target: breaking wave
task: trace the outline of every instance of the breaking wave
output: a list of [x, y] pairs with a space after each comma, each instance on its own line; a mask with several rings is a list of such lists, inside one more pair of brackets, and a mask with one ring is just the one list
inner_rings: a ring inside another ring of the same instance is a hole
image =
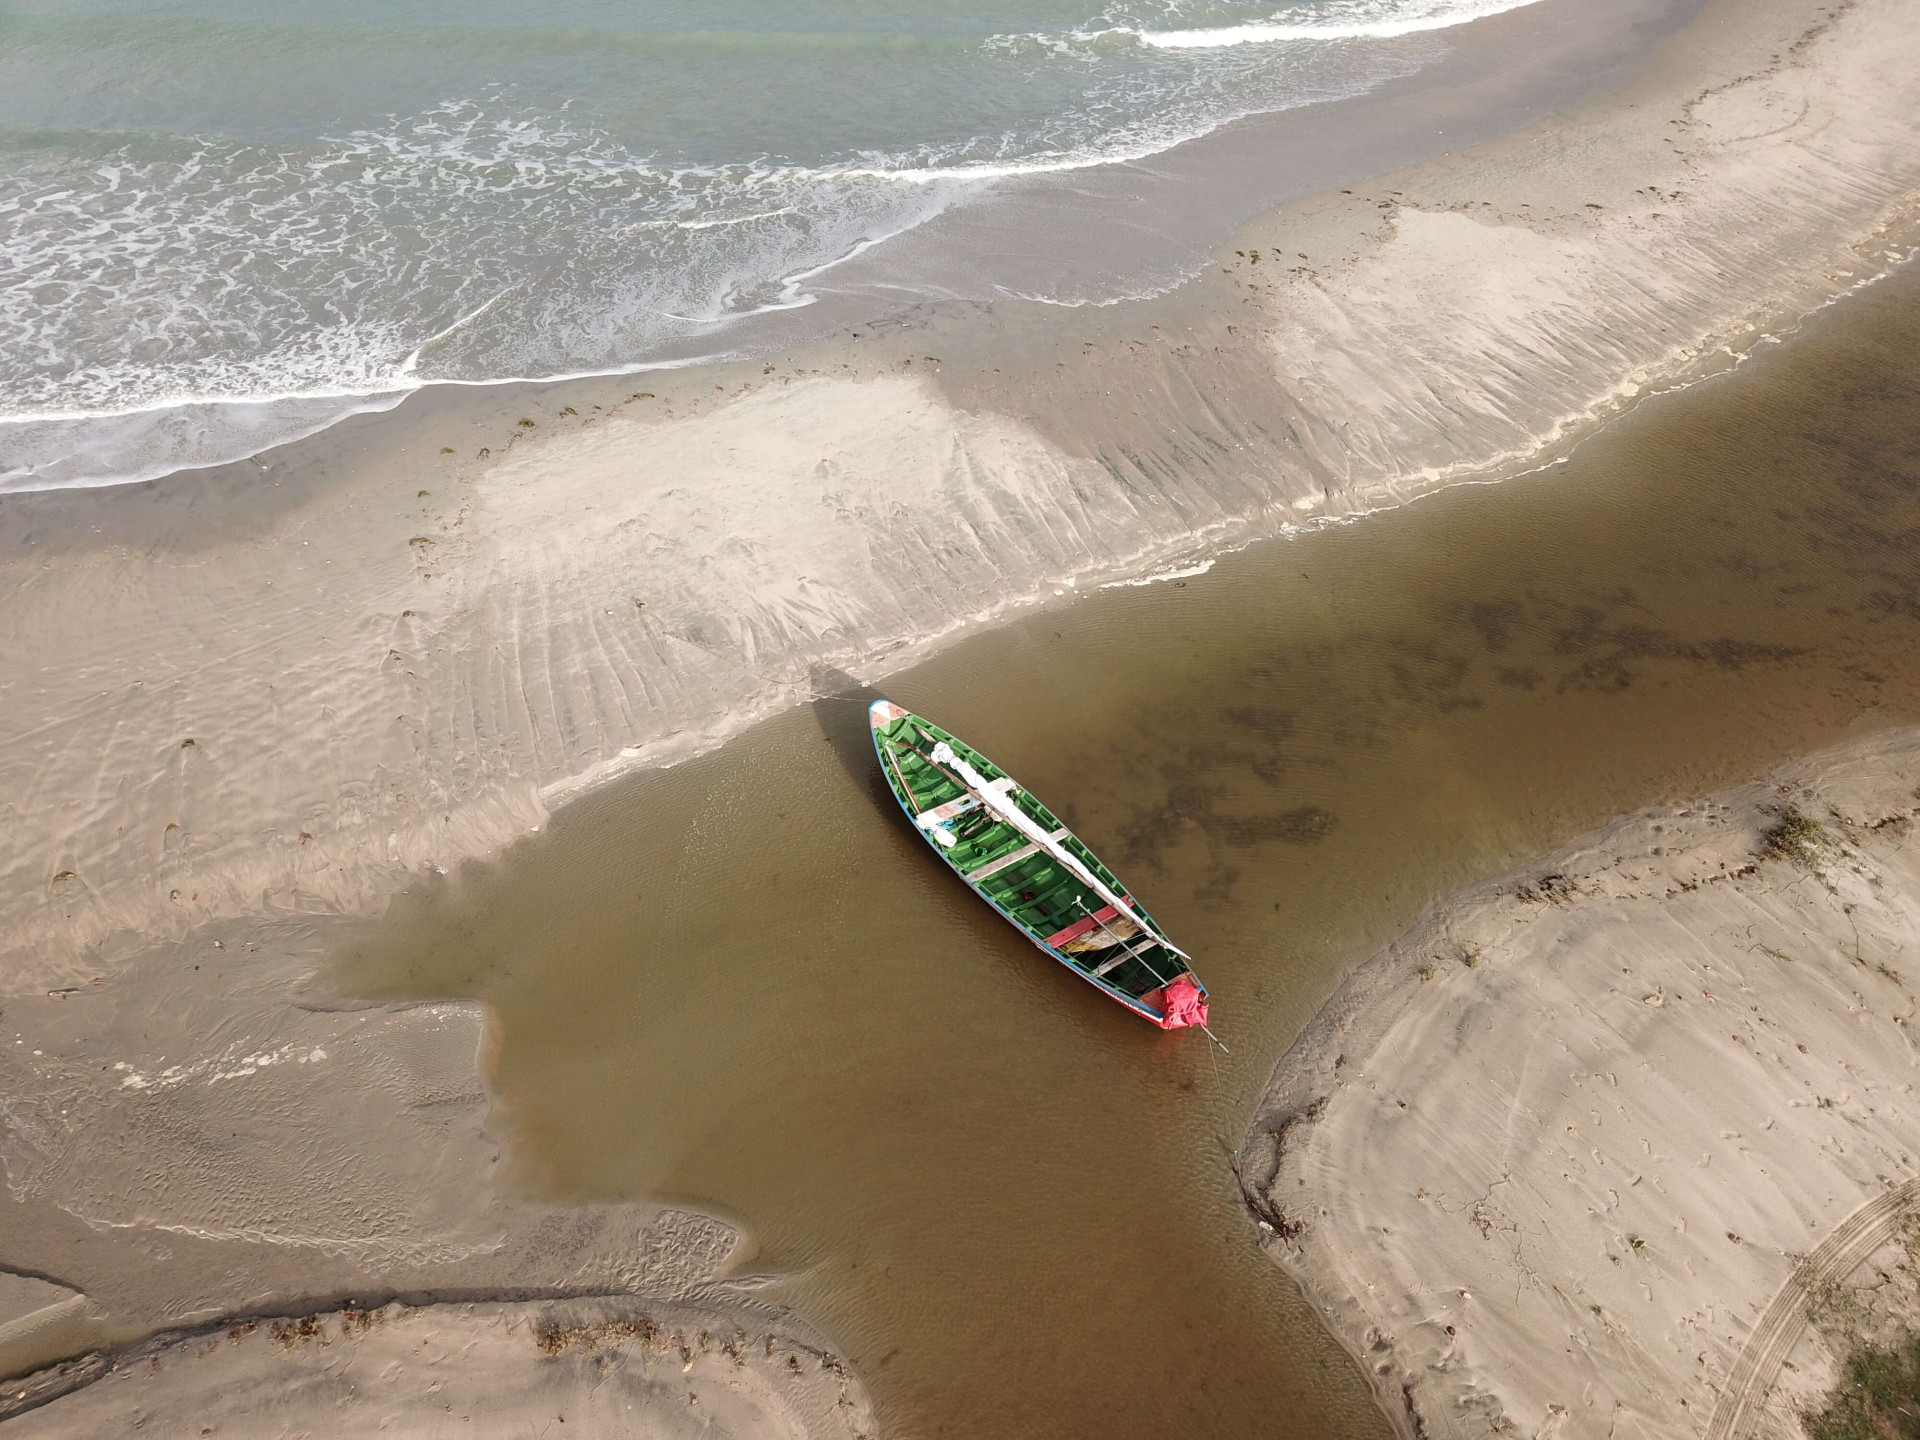
[[[1243, 116], [1356, 94], [1419, 65], [1421, 55], [1387, 45], [1356, 59], [1327, 44], [1442, 29], [1528, 0], [1329, 0], [1258, 15], [1244, 0], [1144, 0], [1151, 8], [1061, 28], [918, 45], [913, 63], [939, 68], [893, 80], [900, 93], [858, 99], [796, 88], [793, 72], [824, 64], [813, 49], [767, 60], [783, 37], [755, 35], [753, 63], [817, 111], [793, 120], [781, 152], [715, 160], [741, 139], [689, 102], [680, 134], [619, 123], [620, 67], [593, 106], [557, 101], [526, 78], [362, 126], [308, 134], [187, 133], [162, 126], [0, 128], [0, 490], [113, 483], [239, 459], [434, 384], [543, 380], [646, 369], [670, 354], [714, 353], [741, 319], [810, 304], [835, 266], [907, 234], [983, 187], [1150, 156]], [[743, 85], [737, 53], [688, 41], [698, 60]], [[31, 43], [0, 59], [0, 88], [28, 73]], [[867, 35], [847, 53], [890, 55], [886, 38]], [[217, 42], [195, 32], [200, 64], [218, 66]], [[574, 73], [584, 41], [555, 39]], [[93, 32], [66, 44], [99, 51]]]
[[1374, 3], [1370, 0], [1344, 0], [1332, 5], [1290, 8], [1262, 21], [1210, 28], [1136, 31], [1141, 43], [1163, 49], [1208, 49], [1251, 44], [1393, 38], [1446, 29], [1531, 4], [1535, 0], [1416, 0], [1409, 4]]

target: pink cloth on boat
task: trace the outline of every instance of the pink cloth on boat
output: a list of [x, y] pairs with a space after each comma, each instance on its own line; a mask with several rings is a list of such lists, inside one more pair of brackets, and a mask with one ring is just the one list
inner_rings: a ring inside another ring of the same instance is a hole
[[1161, 993], [1160, 1000], [1163, 1016], [1160, 1024], [1165, 1030], [1206, 1024], [1209, 1013], [1208, 999], [1200, 990], [1190, 974], [1182, 974], [1167, 985]]

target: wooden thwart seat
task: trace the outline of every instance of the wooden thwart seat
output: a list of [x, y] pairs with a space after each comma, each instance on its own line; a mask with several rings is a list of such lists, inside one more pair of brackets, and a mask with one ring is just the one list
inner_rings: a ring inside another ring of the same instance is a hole
[[979, 799], [969, 794], [964, 794], [958, 798], [935, 806], [914, 816], [913, 823], [924, 830], [933, 825], [979, 808]]
[[[1025, 859], [1038, 851], [1040, 847], [1034, 842], [1030, 842], [1003, 856], [989, 862], [974, 870], [963, 873], [969, 882], [976, 884]], [[1064, 829], [1052, 833], [1051, 838], [1058, 841], [1070, 833]]]
[[971, 882], [978, 883], [1033, 855], [1040, 848], [1034, 843], [1030, 842], [974, 870], [965, 873], [965, 878]]
[[1132, 958], [1152, 948], [1159, 943], [1157, 937], [1150, 935], [1143, 940], [1101, 963], [1098, 967], [1090, 972], [1095, 978], [1102, 977], [1128, 959]]

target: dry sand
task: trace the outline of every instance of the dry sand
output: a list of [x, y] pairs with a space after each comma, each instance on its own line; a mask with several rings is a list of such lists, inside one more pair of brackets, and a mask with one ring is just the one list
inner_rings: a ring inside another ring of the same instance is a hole
[[687, 1307], [578, 1301], [542, 1304], [398, 1305], [253, 1319], [185, 1335], [159, 1337], [108, 1362], [98, 1359], [50, 1371], [0, 1393], [0, 1417], [39, 1402], [33, 1433], [76, 1440], [141, 1432], [166, 1436], [264, 1437], [401, 1435], [415, 1437], [626, 1436], [641, 1440], [744, 1436], [744, 1440], [845, 1440], [871, 1433], [872, 1419], [860, 1391], [838, 1362], [805, 1339], [777, 1326]]
[[[1269, 1252], [1303, 1283], [1407, 1435], [1799, 1436], [1795, 1415], [1832, 1384], [1848, 1347], [1914, 1320], [1920, 1299], [1910, 1248], [1920, 1231], [1920, 1049], [1912, 1029], [1920, 983], [1920, 732], [1900, 729], [1809, 757], [1742, 791], [1633, 816], [1522, 872], [1456, 897], [1351, 976], [1281, 1063], [1239, 1159]], [[1818, 825], [1802, 838], [1779, 827], [1793, 813]]]
[[[500, 1172], [476, 1065], [483, 1017], [461, 1006], [354, 1010], [302, 989], [328, 943], [419, 875], [501, 847], [597, 776], [690, 753], [803, 694], [817, 665], [875, 674], [972, 625], [1081, 585], [1181, 562], [1301, 520], [1347, 515], [1459, 479], [1539, 463], [1650, 386], [1696, 375], [1887, 262], [1920, 188], [1920, 35], [1901, 0], [1722, 2], [1671, 43], [1629, 90], [1523, 132], [1258, 221], [1196, 282], [1162, 299], [1072, 313], [1009, 301], [986, 314], [920, 316], [748, 364], [518, 391], [432, 394], [243, 464], [107, 493], [8, 495], [0, 506], [0, 950], [0, 1166], [4, 1168], [0, 1361], [11, 1370], [184, 1327], [344, 1304], [516, 1304], [576, 1297], [740, 1307], [723, 1280], [741, 1237], [723, 1222], [643, 1203], [557, 1210], [520, 1200]], [[34, 1412], [55, 1427], [83, 1390]]]

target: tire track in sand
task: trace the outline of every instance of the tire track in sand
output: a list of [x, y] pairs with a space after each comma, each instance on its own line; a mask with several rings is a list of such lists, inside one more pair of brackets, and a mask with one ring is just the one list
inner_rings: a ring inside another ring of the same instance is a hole
[[1842, 1278], [1892, 1237], [1909, 1209], [1920, 1199], [1920, 1178], [1912, 1179], [1869, 1200], [1847, 1216], [1797, 1265], [1766, 1307], [1732, 1368], [1706, 1430], [1706, 1440], [1747, 1440], [1777, 1377], [1783, 1361], [1808, 1328], [1808, 1306], [1818, 1288]]

